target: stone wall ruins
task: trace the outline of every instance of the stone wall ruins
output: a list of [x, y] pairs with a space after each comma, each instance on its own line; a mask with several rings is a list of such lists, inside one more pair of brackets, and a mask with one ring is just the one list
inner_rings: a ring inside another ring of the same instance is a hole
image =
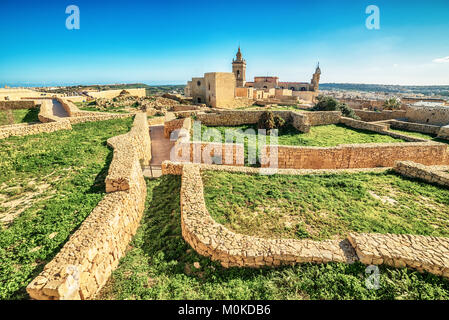
[[355, 114], [359, 117], [364, 121], [370, 122], [387, 120], [394, 119], [398, 119], [405, 118], [406, 112], [405, 110], [391, 110], [373, 111], [354, 109]]
[[407, 177], [420, 179], [427, 182], [437, 184], [444, 186], [449, 186], [449, 166], [444, 167], [438, 166], [427, 166], [417, 163], [410, 161], [399, 161], [394, 165], [394, 170], [400, 174]]
[[307, 169], [335, 169], [356, 168], [393, 167], [396, 161], [404, 161], [408, 160], [428, 165], [445, 165], [449, 164], [449, 156], [447, 144], [427, 141], [427, 142], [388, 143], [376, 144], [377, 143], [363, 144], [341, 145], [334, 147], [310, 147], [288, 146], [264, 146], [262, 152], [262, 162], [264, 167], [270, 167], [269, 159], [271, 148], [278, 154], [278, 168]]
[[111, 163], [106, 181], [107, 194], [71, 237], [54, 259], [47, 264], [41, 274], [28, 285], [27, 290], [31, 298], [42, 300], [77, 299], [87, 299], [93, 297], [104, 285], [112, 272], [117, 266], [138, 226], [143, 212], [146, 196], [146, 185], [139, 161], [148, 162], [151, 157], [151, 153], [147, 118], [145, 114], [136, 114], [133, 127], [129, 133], [109, 139], [107, 143], [114, 148], [114, 155]]
[[0, 110], [4, 110], [23, 109], [30, 109], [36, 107], [36, 105], [35, 101], [31, 100], [18, 100], [14, 101], [0, 101]]
[[[268, 239], [238, 234], [213, 220], [209, 213], [205, 204], [201, 170], [215, 170], [235, 172], [247, 172], [254, 175], [256, 168], [240, 168], [224, 166], [214, 166], [163, 162], [163, 174], [173, 174], [182, 175], [181, 198], [181, 224], [183, 237], [190, 246], [200, 254], [220, 262], [223, 267], [253, 267], [289, 265], [308, 262], [318, 263], [337, 262], [350, 263], [358, 261], [368, 265], [375, 264], [385, 264], [397, 267], [409, 267], [439, 275], [449, 278], [449, 239], [426, 236], [384, 234], [364, 234], [350, 233], [346, 240], [332, 240], [322, 241], [287, 239]], [[279, 174], [310, 174], [310, 170], [281, 170]], [[338, 172], [344, 173], [346, 169]], [[337, 172], [327, 172], [333, 174]]]

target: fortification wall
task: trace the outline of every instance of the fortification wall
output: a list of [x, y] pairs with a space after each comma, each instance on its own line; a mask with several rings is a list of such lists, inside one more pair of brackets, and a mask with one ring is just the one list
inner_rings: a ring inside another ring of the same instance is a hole
[[117, 89], [101, 91], [94, 91], [88, 92], [89, 96], [96, 98], [113, 98], [119, 96], [122, 91], [125, 90], [130, 93], [131, 96], [145, 97], [146, 95], [146, 89], [144, 88], [134, 88], [132, 89]]
[[269, 159], [271, 150], [278, 153], [278, 168], [305, 169], [334, 169], [357, 168], [392, 167], [396, 161], [412, 161], [428, 165], [444, 165], [449, 164], [449, 158], [448, 147], [446, 144], [433, 142], [408, 142], [406, 143], [364, 144], [342, 145], [335, 147], [309, 147], [287, 146], [264, 146], [262, 149], [262, 161], [263, 167], [269, 167], [270, 163]]
[[408, 121], [435, 125], [444, 126], [449, 124], [449, 107], [424, 107], [408, 106], [406, 109], [406, 117]]
[[405, 110], [384, 110], [379, 112], [366, 110], [354, 109], [355, 114], [359, 117], [364, 121], [370, 122], [387, 120], [394, 119], [398, 119], [405, 118], [406, 112]]
[[31, 100], [19, 100], [15, 101], [0, 101], [0, 110], [5, 110], [24, 109], [30, 109], [36, 107], [36, 105], [35, 101]]
[[138, 226], [144, 207], [146, 196], [146, 185], [139, 162], [139, 160], [148, 161], [150, 158], [148, 122], [145, 114], [137, 114], [132, 129], [129, 133], [109, 139], [107, 143], [114, 148], [114, 154], [106, 182], [108, 193], [71, 237], [54, 259], [47, 264], [42, 272], [28, 285], [27, 290], [31, 298], [42, 300], [77, 299], [87, 299], [93, 297], [104, 285], [112, 272], [117, 266]]

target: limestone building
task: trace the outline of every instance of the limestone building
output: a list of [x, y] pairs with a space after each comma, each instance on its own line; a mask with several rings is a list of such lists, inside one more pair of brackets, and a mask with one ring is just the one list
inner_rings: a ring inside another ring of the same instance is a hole
[[239, 47], [236, 56], [232, 62], [232, 73], [222, 72], [215, 72], [207, 73], [202, 77], [197, 77], [188, 82], [185, 91], [185, 95], [191, 97], [194, 103], [201, 104], [205, 104], [210, 107], [217, 108], [231, 108], [254, 103], [254, 101], [266, 101], [276, 103], [297, 103], [301, 100], [308, 102], [313, 102], [318, 95], [321, 70], [318, 64], [310, 82], [281, 82], [278, 77], [272, 76], [268, 77], [255, 77], [253, 82], [246, 82], [246, 62]]

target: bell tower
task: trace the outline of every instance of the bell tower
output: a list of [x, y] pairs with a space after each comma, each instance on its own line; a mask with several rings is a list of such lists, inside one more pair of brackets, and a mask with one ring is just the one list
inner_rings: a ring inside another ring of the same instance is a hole
[[242, 54], [239, 46], [237, 54], [235, 59], [233, 59], [232, 66], [232, 71], [234, 74], [236, 78], [236, 86], [239, 87], [244, 87], [246, 80], [246, 61], [242, 58]]
[[318, 90], [319, 92], [319, 85], [321, 73], [321, 70], [319, 66], [319, 61], [315, 72], [311, 81], [311, 84], [313, 88], [313, 91], [317, 92]]

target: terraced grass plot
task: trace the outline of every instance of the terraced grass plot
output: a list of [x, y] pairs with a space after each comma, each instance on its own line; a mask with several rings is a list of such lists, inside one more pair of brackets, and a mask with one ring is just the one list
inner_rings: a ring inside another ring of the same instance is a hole
[[[395, 138], [385, 135], [379, 134], [375, 132], [356, 129], [351, 128], [340, 124], [336, 125], [312, 126], [309, 133], [302, 133], [297, 130], [291, 125], [287, 125], [278, 130], [278, 145], [304, 146], [333, 147], [342, 144], [371, 143], [386, 143], [405, 142], [404, 140]], [[209, 127], [202, 125], [202, 136], [204, 141], [205, 139], [204, 132], [209, 128], [217, 129], [221, 134], [222, 138], [222, 142], [225, 142], [225, 134], [226, 130], [231, 130], [236, 132], [236, 137], [244, 137], [244, 132], [249, 129], [253, 129], [257, 133], [257, 126], [253, 125], [248, 125], [233, 127], [217, 126], [219, 127]]]
[[0, 110], [0, 126], [6, 125], [10, 125], [20, 123], [24, 123], [39, 122], [38, 116], [40, 108], [36, 107], [37, 108], [24, 109], [4, 110]]
[[179, 176], [163, 176], [156, 180], [147, 180], [148, 192], [146, 207], [140, 228], [130, 245], [127, 254], [121, 261], [118, 269], [114, 271], [106, 286], [96, 298], [103, 299], [280, 299], [449, 299], [449, 281], [427, 273], [422, 274], [408, 269], [398, 269], [380, 266], [380, 290], [370, 290], [365, 287], [366, 274], [364, 265], [357, 263], [350, 265], [337, 263], [321, 264], [304, 264], [291, 267], [254, 269], [246, 268], [237, 268], [223, 269], [220, 264], [197, 254], [182, 238], [181, 231], [179, 199], [181, 180]]
[[23, 137], [11, 137], [0, 141], [0, 299], [13, 299], [28, 298], [24, 288], [42, 269], [46, 263], [52, 259], [72, 234], [105, 195], [105, 187], [104, 182], [112, 156], [112, 150], [105, 144], [108, 138], [128, 132], [131, 128], [132, 118], [86, 123], [73, 125], [73, 129]]
[[239, 233], [268, 238], [287, 238], [323, 240], [328, 239], [343, 239], [350, 231], [363, 232], [390, 233], [442, 236], [449, 236], [449, 189], [414, 180], [407, 179], [393, 173], [361, 173], [351, 174], [294, 176], [282, 175], [269, 176], [207, 171], [203, 175], [205, 200], [210, 213], [216, 221]]

